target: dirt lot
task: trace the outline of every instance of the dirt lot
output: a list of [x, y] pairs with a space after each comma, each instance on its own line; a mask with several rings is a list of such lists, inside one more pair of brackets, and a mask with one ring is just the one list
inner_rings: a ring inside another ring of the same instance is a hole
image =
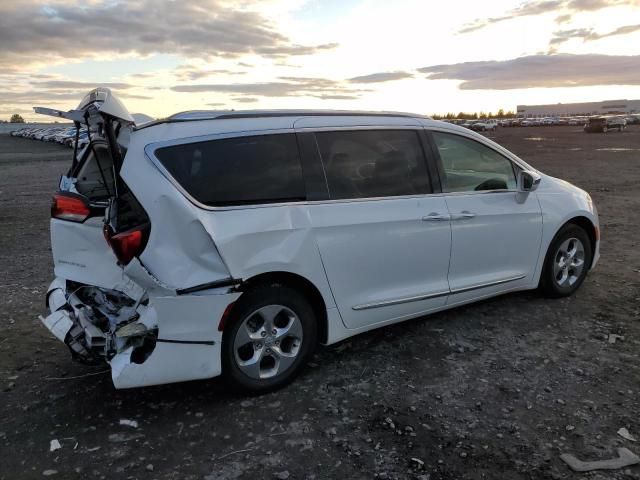
[[[251, 399], [227, 392], [223, 382], [216, 380], [116, 392], [104, 367], [92, 368], [72, 363], [66, 348], [38, 324], [37, 315], [44, 313], [44, 294], [52, 275], [48, 229], [49, 201], [70, 151], [31, 140], [0, 136], [0, 296], [4, 304], [0, 319], [0, 478], [134, 478], [151, 479], [316, 478], [522, 479], [555, 478], [580, 479], [640, 478], [640, 465], [607, 473], [573, 474], [558, 456], [567, 451], [587, 460], [614, 456], [616, 447], [626, 446], [640, 455], [640, 444], [624, 440], [615, 433], [623, 426], [640, 439], [640, 220], [640, 127], [625, 132], [587, 135], [575, 127], [535, 127], [503, 130], [489, 135], [541, 170], [588, 189], [599, 208], [603, 234], [601, 262], [574, 298], [547, 301], [533, 292], [513, 294], [365, 334], [320, 351], [295, 383], [280, 391]], [[138, 428], [119, 425], [120, 419], [137, 420]], [[50, 440], [58, 438], [62, 448], [50, 453]], [[624, 336], [610, 344], [609, 334]]]

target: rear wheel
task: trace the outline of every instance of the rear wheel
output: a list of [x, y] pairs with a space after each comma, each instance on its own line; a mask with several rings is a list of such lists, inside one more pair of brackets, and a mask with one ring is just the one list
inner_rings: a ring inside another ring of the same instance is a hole
[[314, 311], [304, 296], [295, 289], [280, 285], [263, 285], [244, 293], [232, 311], [232, 323], [224, 330], [222, 350], [223, 373], [236, 386], [244, 390], [258, 393], [268, 391], [284, 385], [293, 379], [315, 348], [317, 336], [317, 326]]
[[547, 297], [563, 297], [571, 295], [579, 288], [587, 275], [592, 258], [592, 252], [590, 240], [584, 229], [574, 224], [566, 224], [556, 235], [550, 246], [546, 256], [540, 282], [540, 288]]

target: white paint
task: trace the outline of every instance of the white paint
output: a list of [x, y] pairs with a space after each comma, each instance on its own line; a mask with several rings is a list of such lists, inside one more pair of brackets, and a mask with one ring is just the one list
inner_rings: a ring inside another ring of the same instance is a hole
[[240, 294], [220, 291], [205, 295], [151, 297], [149, 306], [142, 311], [140, 322], [150, 325], [156, 324], [158, 328], [158, 339], [165, 340], [191, 342], [209, 342], [213, 344], [187, 343], [167, 343], [158, 341], [151, 355], [141, 364], [131, 363], [131, 348], [115, 355], [110, 361], [113, 382], [116, 388], [128, 388], [215, 377], [221, 373], [221, 364], [220, 351], [223, 332], [218, 331], [218, 324], [226, 307], [238, 298]]
[[53, 312], [44, 319], [41, 315], [39, 318], [45, 326], [53, 335], [61, 341], [64, 341], [66, 335], [72, 327], [73, 323], [69, 316], [69, 312], [62, 310], [58, 310]]
[[[271, 131], [290, 132], [339, 127], [425, 129], [453, 133], [470, 138], [500, 152], [521, 169], [536, 171], [519, 158], [481, 135], [459, 127], [418, 117], [302, 116], [292, 111], [290, 116], [183, 122], [161, 124], [132, 132], [121, 175], [149, 216], [152, 226], [149, 241], [142, 255], [122, 270], [102, 237], [99, 220], [78, 224], [52, 219], [52, 239], [56, 276], [121, 291], [136, 299], [148, 295], [148, 305], [138, 306], [139, 319], [148, 329], [157, 328], [159, 340], [150, 356], [141, 364], [131, 363], [132, 348], [119, 352], [110, 361], [114, 386], [125, 388], [213, 377], [221, 373], [220, 351], [222, 335], [217, 326], [226, 307], [241, 295], [226, 288], [179, 296], [175, 291], [228, 278], [247, 280], [262, 273], [285, 272], [301, 276], [317, 287], [327, 307], [328, 344], [385, 325], [511, 291], [536, 288], [547, 249], [558, 228], [575, 216], [585, 216], [598, 228], [597, 212], [587, 193], [563, 181], [542, 174], [539, 188], [534, 192], [464, 193], [423, 195], [350, 201], [302, 202], [203, 209], [176, 188], [169, 177], [146, 156], [155, 146], [175, 139], [195, 140]], [[42, 320], [62, 340], [72, 322], [61, 310]], [[53, 288], [50, 305], [58, 305], [65, 284], [59, 279]], [[445, 221], [422, 221], [432, 214], [444, 216]], [[460, 220], [462, 212], [473, 212], [474, 217]], [[594, 263], [599, 255], [599, 243], [594, 254]], [[491, 286], [468, 290], [487, 283]], [[193, 343], [168, 343], [164, 340]]]

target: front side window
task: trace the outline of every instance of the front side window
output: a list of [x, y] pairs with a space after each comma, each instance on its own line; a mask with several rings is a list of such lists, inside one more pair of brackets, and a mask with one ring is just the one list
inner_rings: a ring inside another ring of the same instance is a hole
[[457, 135], [438, 132], [432, 132], [433, 138], [438, 150], [444, 170], [443, 189], [448, 192], [459, 192], [497, 190], [516, 190], [516, 180], [514, 170], [510, 160], [488, 147], [474, 140]]
[[316, 138], [324, 168], [331, 199], [365, 198], [410, 195], [431, 193], [423, 153], [417, 132], [412, 130], [361, 130], [345, 131], [316, 132]]
[[268, 203], [305, 200], [305, 189], [295, 134], [277, 134], [271, 135], [237, 137], [171, 146], [157, 149], [155, 154], [162, 164], [182, 187], [197, 200], [205, 205], [216, 206]]

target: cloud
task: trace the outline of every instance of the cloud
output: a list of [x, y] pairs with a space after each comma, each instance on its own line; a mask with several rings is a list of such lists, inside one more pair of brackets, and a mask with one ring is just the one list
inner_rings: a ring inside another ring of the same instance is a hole
[[144, 79], [151, 78], [152, 78], [157, 74], [153, 72], [141, 72], [139, 73], [135, 73], [127, 75], [132, 78]]
[[61, 106], [66, 109], [76, 106], [89, 90], [101, 86], [113, 89], [118, 96], [123, 99], [142, 100], [151, 100], [152, 97], [135, 92], [135, 86], [127, 83], [110, 82], [104, 83], [82, 82], [67, 80], [48, 80], [46, 81], [33, 81], [28, 84], [20, 84], [18, 89], [0, 89], [0, 105], [4, 107], [11, 105], [26, 105], [31, 106], [35, 105], [49, 107]]
[[584, 39], [592, 33], [592, 29], [586, 29], [582, 28], [580, 29], [574, 29], [559, 31], [554, 32], [553, 36], [550, 41], [551, 46], [557, 45], [565, 42], [573, 38], [580, 38]]
[[356, 95], [334, 94], [322, 94], [320, 95], [312, 95], [312, 97], [324, 100], [354, 100], [359, 98], [360, 97]]
[[550, 41], [550, 45], [557, 45], [568, 41], [572, 39], [581, 39], [584, 41], [593, 41], [614, 36], [625, 35], [640, 31], [640, 24], [630, 25], [622, 26], [604, 34], [600, 34], [589, 28], [574, 29], [558, 31], [554, 32], [552, 39]]
[[8, 91], [0, 91], [0, 104], [7, 105], [22, 104], [47, 106], [57, 104], [61, 102], [67, 103], [78, 104], [82, 98], [83, 94], [76, 92], [50, 92], [31, 90], [14, 92]]
[[585, 11], [595, 11], [610, 7], [624, 5], [630, 6], [633, 5], [637, 6], [640, 5], [640, 0], [545, 0], [541, 1], [533, 0], [529, 0], [514, 9], [508, 11], [501, 16], [477, 19], [463, 26], [458, 32], [460, 34], [468, 33], [482, 29], [493, 24], [521, 17], [542, 15], [543, 14], [564, 12], [556, 18], [556, 23], [567, 23], [571, 18], [573, 13]]
[[236, 71], [225, 69], [211, 69], [204, 66], [200, 66], [188, 64], [184, 64], [174, 68], [174, 75], [180, 80], [199, 80], [199, 79], [211, 76], [228, 75], [242, 75], [247, 72], [241, 71]]
[[238, 94], [242, 96], [284, 97], [297, 96], [310, 96], [314, 97], [330, 95], [334, 96], [338, 95], [358, 98], [359, 93], [369, 91], [345, 85], [339, 81], [322, 78], [285, 76], [280, 77], [275, 81], [251, 83], [224, 83], [177, 85], [170, 87], [174, 92], [197, 93], [213, 92], [218, 93]]
[[354, 83], [376, 83], [392, 81], [404, 79], [413, 77], [412, 73], [400, 71], [395, 71], [391, 72], [383, 72], [354, 77], [349, 79], [349, 82]]
[[616, 56], [589, 54], [582, 55], [560, 54], [556, 55], [532, 55], [504, 61], [483, 61], [431, 66], [418, 69], [419, 72], [427, 74], [429, 80], [446, 79], [463, 81], [458, 87], [464, 90], [473, 90], [484, 89], [497, 90], [586, 86], [601, 85], [640, 85], [640, 55], [632, 56]]
[[566, 0], [550, 0], [538, 1], [532, 0], [522, 4], [518, 7], [507, 12], [505, 15], [497, 17], [491, 17], [484, 19], [478, 19], [464, 26], [458, 33], [469, 33], [486, 27], [490, 25], [515, 18], [543, 14], [556, 11], [561, 8], [566, 4]]
[[191, 0], [187, 1], [157, 0], [142, 0], [134, 2], [122, 0], [106, 0], [90, 1], [77, 5], [62, 1], [25, 0], [0, 2], [0, 69], [23, 68], [27, 65], [83, 58], [107, 58], [112, 54], [128, 54], [147, 55], [159, 53], [180, 55], [184, 57], [209, 59], [213, 57], [236, 58], [246, 54], [255, 54], [273, 58], [307, 55], [336, 48], [338, 44], [298, 45], [280, 32], [272, 22], [256, 10], [259, 1], [238, 3], [231, 0]]
[[258, 102], [259, 99], [254, 97], [235, 97], [234, 96], [233, 101], [240, 103], [253, 103]]
[[52, 89], [92, 89], [98, 86], [119, 90], [133, 88], [134, 86], [130, 84], [118, 82], [86, 82], [62, 80], [48, 80], [50, 81], [32, 82], [33, 87]]

